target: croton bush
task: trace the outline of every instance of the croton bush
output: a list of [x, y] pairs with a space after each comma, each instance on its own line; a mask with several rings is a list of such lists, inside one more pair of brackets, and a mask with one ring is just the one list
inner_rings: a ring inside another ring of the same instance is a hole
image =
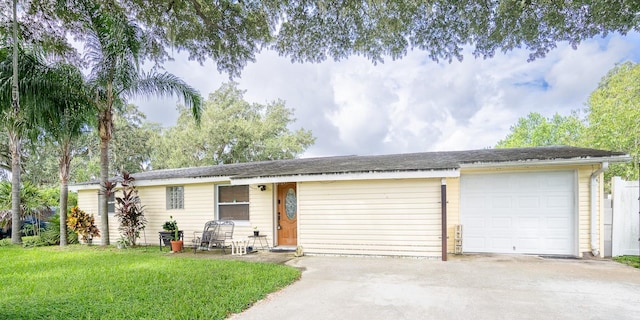
[[72, 230], [77, 233], [80, 238], [86, 242], [91, 242], [92, 238], [100, 235], [99, 230], [95, 224], [95, 220], [93, 214], [88, 214], [84, 211], [75, 206], [71, 210], [70, 214], [68, 215], [67, 222], [67, 226]]

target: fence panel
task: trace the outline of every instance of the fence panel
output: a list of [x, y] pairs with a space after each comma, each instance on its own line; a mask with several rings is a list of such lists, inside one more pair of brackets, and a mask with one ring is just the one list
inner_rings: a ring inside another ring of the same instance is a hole
[[612, 239], [612, 256], [631, 255], [639, 255], [640, 251], [640, 244], [639, 239], [640, 235], [639, 216], [639, 190], [638, 181], [625, 181], [618, 177], [613, 177], [612, 182], [613, 212]]

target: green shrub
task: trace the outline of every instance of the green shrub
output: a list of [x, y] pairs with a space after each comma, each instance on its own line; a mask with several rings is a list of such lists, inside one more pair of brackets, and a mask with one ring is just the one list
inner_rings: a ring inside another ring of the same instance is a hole
[[27, 236], [22, 238], [23, 247], [36, 247], [45, 246], [50, 245], [44, 241], [43, 240], [40, 236]]
[[[49, 219], [49, 226], [41, 234], [42, 240], [50, 245], [58, 245], [60, 242], [60, 221], [59, 216], [60, 215], [56, 214]], [[71, 230], [67, 229], [67, 244], [75, 244], [79, 243], [77, 234]]]
[[11, 244], [11, 239], [9, 238], [4, 238], [6, 239], [1, 239], [0, 242], [0, 247], [6, 246], [10, 246], [12, 243]]

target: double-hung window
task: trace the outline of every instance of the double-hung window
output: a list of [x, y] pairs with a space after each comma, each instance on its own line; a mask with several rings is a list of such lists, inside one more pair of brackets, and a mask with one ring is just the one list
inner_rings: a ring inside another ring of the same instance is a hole
[[249, 189], [248, 185], [219, 185], [217, 195], [218, 219], [224, 220], [249, 221]]
[[179, 209], [184, 209], [184, 186], [172, 186], [166, 188], [166, 210]]

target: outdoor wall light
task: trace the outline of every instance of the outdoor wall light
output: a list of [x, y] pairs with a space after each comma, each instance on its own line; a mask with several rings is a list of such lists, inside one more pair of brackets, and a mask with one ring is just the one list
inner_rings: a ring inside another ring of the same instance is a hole
[[259, 185], [257, 186], [260, 191], [265, 191], [266, 189], [266, 185]]

